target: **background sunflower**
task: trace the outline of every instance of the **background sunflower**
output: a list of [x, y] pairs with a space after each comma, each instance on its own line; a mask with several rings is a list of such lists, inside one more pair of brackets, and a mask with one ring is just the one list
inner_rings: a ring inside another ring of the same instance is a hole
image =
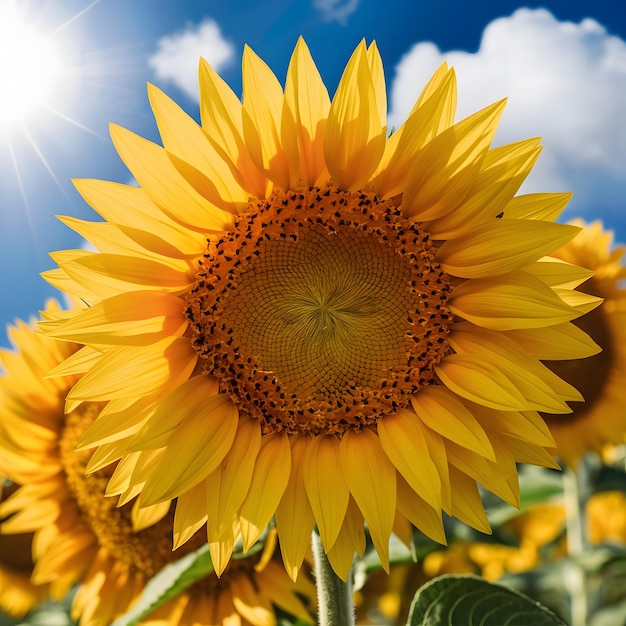
[[[143, 591], [147, 581], [167, 565], [206, 542], [205, 534], [197, 533], [178, 551], [172, 552], [173, 511], [170, 502], [140, 509], [132, 503], [118, 507], [116, 499], [103, 497], [112, 469], [108, 465], [86, 476], [85, 471], [91, 453], [75, 453], [76, 443], [100, 413], [101, 405], [87, 403], [65, 416], [63, 409], [65, 395], [75, 381], [76, 376], [46, 378], [47, 372], [62, 363], [68, 355], [79, 355], [79, 346], [48, 339], [35, 332], [33, 327], [20, 322], [10, 331], [16, 352], [3, 351], [0, 355], [5, 372], [1, 380], [2, 428], [0, 432], [0, 470], [10, 478], [24, 482], [0, 505], [2, 541], [20, 547], [19, 539], [25, 531], [33, 533], [34, 584], [46, 584], [54, 598], [62, 599], [73, 585], [79, 585], [72, 606], [72, 617], [83, 626], [106, 626], [131, 608]], [[304, 621], [312, 621], [306, 605], [314, 596], [313, 584], [303, 575], [296, 585], [289, 580], [283, 568], [272, 559], [276, 541], [267, 545], [268, 556], [261, 553], [234, 561], [219, 579], [212, 573], [157, 610], [149, 619], [160, 624], [235, 623], [263, 626], [274, 623], [274, 605], [294, 614]], [[15, 576], [9, 576], [0, 596], [11, 609], [27, 610], [28, 593], [34, 586]], [[60, 314], [58, 306], [51, 301], [43, 315]], [[22, 550], [21, 558], [24, 565], [31, 563]], [[11, 554], [3, 549], [2, 558], [8, 558]]]
[[586, 402], [573, 404], [573, 414], [560, 416], [544, 414], [544, 418], [558, 445], [554, 452], [571, 468], [575, 468], [586, 451], [600, 453], [606, 444], [619, 444], [624, 442], [626, 434], [626, 392], [623, 382], [626, 378], [626, 290], [623, 282], [626, 277], [626, 268], [623, 263], [624, 246], [614, 246], [612, 233], [604, 228], [599, 220], [590, 224], [578, 220], [573, 223], [583, 229], [574, 239], [553, 254], [556, 258], [591, 269], [595, 274], [580, 285], [579, 290], [603, 298], [603, 304], [574, 323], [582, 329], [602, 348], [601, 352], [587, 359], [549, 363], [550, 368], [581, 391]]

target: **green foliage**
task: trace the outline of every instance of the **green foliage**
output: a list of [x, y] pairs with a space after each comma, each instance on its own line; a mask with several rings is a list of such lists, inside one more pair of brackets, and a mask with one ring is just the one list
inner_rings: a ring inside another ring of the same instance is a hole
[[154, 577], [148, 583], [139, 599], [130, 612], [115, 621], [112, 626], [135, 626], [143, 619], [167, 601], [181, 593], [197, 581], [213, 571], [213, 567], [207, 543], [195, 551], [165, 567]]
[[547, 608], [516, 591], [486, 581], [475, 576], [445, 575], [431, 581], [419, 589], [413, 600], [408, 621], [408, 626], [529, 626], [565, 626], [563, 622]]

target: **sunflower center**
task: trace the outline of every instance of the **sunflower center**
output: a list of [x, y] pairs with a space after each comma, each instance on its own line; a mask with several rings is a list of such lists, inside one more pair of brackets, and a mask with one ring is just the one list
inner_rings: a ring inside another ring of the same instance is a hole
[[96, 537], [99, 546], [105, 549], [118, 562], [148, 577], [152, 577], [166, 565], [198, 547], [207, 540], [200, 532], [177, 551], [172, 553], [173, 507], [161, 521], [141, 531], [134, 532], [131, 517], [132, 503], [117, 508], [117, 498], [104, 497], [105, 490], [113, 469], [113, 465], [85, 476], [85, 470], [92, 451], [75, 452], [76, 444], [101, 410], [101, 405], [93, 403], [84, 403], [66, 417], [59, 444], [61, 461], [66, 475], [67, 485], [87, 524]]
[[[572, 405], [573, 413], [560, 416], [570, 421], [586, 414], [604, 394], [604, 387], [608, 380], [616, 358], [614, 344], [607, 318], [605, 306], [601, 306], [573, 321], [603, 349], [600, 353], [584, 359], [548, 362], [545, 364], [556, 374], [579, 390], [584, 399], [584, 403], [577, 403]], [[585, 282], [584, 291], [592, 295], [600, 296], [606, 290], [598, 289], [592, 277]], [[555, 420], [557, 415], [550, 415], [550, 419]]]
[[427, 235], [405, 218], [391, 200], [382, 200], [367, 192], [345, 192], [331, 186], [276, 193], [268, 200], [254, 200], [226, 235], [209, 241], [196, 286], [188, 298], [188, 316], [195, 334], [194, 345], [203, 360], [204, 373], [218, 377], [222, 387], [243, 410], [259, 419], [265, 432], [341, 433], [370, 424], [408, 403], [409, 395], [434, 379], [434, 368], [446, 351], [448, 277], [434, 260], [434, 252]]

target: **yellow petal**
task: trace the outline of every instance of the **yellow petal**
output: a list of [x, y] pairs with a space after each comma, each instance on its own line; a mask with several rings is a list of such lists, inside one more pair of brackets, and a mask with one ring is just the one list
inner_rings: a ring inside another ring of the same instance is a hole
[[397, 478], [397, 486], [398, 500], [397, 505], [400, 512], [417, 528], [436, 542], [446, 545], [446, 537], [440, 508], [435, 509], [419, 496], [409, 485], [400, 474]]
[[128, 285], [123, 286], [118, 282], [111, 280], [91, 281], [83, 275], [87, 273], [84, 267], [78, 266], [73, 267], [69, 273], [64, 266], [79, 261], [91, 256], [97, 256], [95, 252], [87, 251], [70, 251], [66, 251], [50, 253], [50, 257], [60, 266], [59, 272], [51, 271], [42, 273], [43, 277], [54, 286], [68, 290], [69, 294], [88, 303], [94, 303], [112, 295], [116, 295], [122, 291], [128, 290]]
[[[64, 535], [59, 538], [36, 563], [31, 579], [37, 584], [50, 583], [62, 593], [59, 597], [63, 597], [68, 590], [80, 579], [84, 571], [84, 565], [80, 565], [73, 571], [71, 570], [73, 562], [82, 560], [85, 554], [93, 554], [96, 550], [96, 540], [92, 533], [74, 533], [70, 535]], [[67, 572], [65, 577], [59, 576], [59, 572]]]
[[375, 40], [367, 48], [367, 59], [371, 74], [379, 117], [381, 126], [386, 128], [387, 99], [386, 94], [385, 75], [381, 56]]
[[105, 492], [106, 496], [120, 495], [130, 489], [134, 471], [138, 465], [144, 466], [161, 455], [161, 451], [150, 451], [146, 452], [132, 452], [124, 455], [116, 466], [107, 485]]
[[189, 378], [160, 401], [156, 409], [147, 422], [133, 438], [129, 444], [130, 450], [154, 449], [169, 444], [169, 437], [178, 426], [189, 416], [193, 416], [205, 410], [207, 401], [211, 398], [218, 395], [218, 381], [214, 377], [201, 375]]
[[269, 67], [245, 44], [244, 48], [242, 74], [243, 90], [243, 128], [247, 146], [257, 168], [282, 189], [289, 189], [289, 163], [283, 150], [281, 138], [281, 119], [284, 98], [282, 87]]
[[441, 508], [450, 511], [450, 500], [451, 496], [450, 485], [450, 481], [448, 471], [448, 462], [443, 437], [424, 425], [423, 434], [426, 440], [427, 448], [431, 458], [437, 469], [437, 473], [440, 479], [441, 485]]
[[490, 466], [486, 459], [465, 448], [457, 445], [449, 440], [444, 440], [447, 456], [451, 466], [455, 467], [478, 482], [483, 483], [491, 475], [492, 471]]
[[238, 177], [243, 188], [247, 190], [251, 195], [261, 198], [265, 197], [267, 182], [262, 173], [256, 168], [245, 144], [242, 121], [243, 117], [242, 104], [227, 84], [205, 60], [201, 58], [199, 70], [200, 94], [200, 112], [203, 131], [228, 164], [234, 175]]
[[55, 288], [73, 298], [76, 298], [82, 301], [93, 303], [99, 301], [102, 297], [84, 286], [78, 283], [68, 275], [65, 271], [60, 268], [49, 270], [40, 273], [40, 276], [48, 283]]
[[276, 622], [274, 611], [270, 603], [259, 594], [253, 585], [249, 577], [244, 574], [239, 575], [231, 578], [229, 587], [234, 606], [241, 615], [244, 618], [254, 626], [273, 626]]
[[325, 158], [332, 180], [338, 188], [350, 190], [358, 189], [365, 183], [376, 168], [384, 150], [386, 128], [383, 121], [383, 112], [378, 111], [378, 96], [368, 61], [365, 44], [363, 40], [352, 55], [345, 69], [329, 110], [325, 136]]
[[452, 212], [465, 198], [475, 180], [497, 128], [498, 120], [504, 108], [505, 102], [500, 101], [470, 116], [434, 137], [423, 149], [416, 153], [404, 192], [401, 209], [405, 215], [423, 221], [432, 220]]
[[491, 528], [483, 507], [482, 501], [475, 481], [464, 473], [452, 466], [450, 466], [450, 472], [452, 491], [452, 514], [460, 520], [478, 530], [486, 534], [491, 534]]
[[485, 360], [495, 365], [520, 391], [532, 409], [557, 413], [568, 413], [572, 410], [565, 404], [564, 400], [582, 401], [582, 396], [574, 387], [561, 379], [539, 361], [519, 350], [517, 344], [499, 332], [477, 327], [467, 322], [457, 323], [449, 337], [450, 346], [458, 353], [482, 355]]
[[73, 230], [100, 252], [111, 254], [138, 255], [138, 256], [154, 258], [154, 255], [149, 255], [149, 253], [136, 243], [124, 235], [117, 225], [106, 222], [92, 222], [62, 215], [57, 217], [63, 224]]
[[67, 411], [71, 411], [82, 401], [104, 401], [121, 398], [132, 398], [147, 395], [160, 389], [169, 383], [179, 383], [188, 378], [197, 360], [197, 355], [187, 338], [178, 338], [173, 340], [163, 340], [152, 345], [127, 348], [114, 348], [107, 352], [72, 389], [68, 394], [66, 404]]
[[69, 217], [57, 216], [60, 221], [79, 234], [99, 251], [108, 254], [118, 254], [124, 256], [138, 256], [156, 261], [181, 272], [193, 271], [192, 260], [185, 257], [176, 246], [153, 233], [132, 227], [104, 222], [91, 222]]
[[284, 105], [282, 116], [282, 141], [291, 169], [290, 184], [292, 188], [302, 185], [313, 186], [325, 169], [324, 146], [324, 133], [330, 105], [329, 95], [304, 40], [300, 36], [291, 58], [286, 77]]
[[216, 541], [222, 538], [227, 531], [232, 532], [230, 525], [250, 488], [258, 454], [261, 446], [261, 429], [258, 421], [241, 416], [237, 432], [231, 448], [221, 464], [206, 480], [206, 500], [211, 503], [208, 513], [208, 537], [210, 542]]
[[534, 220], [517, 220], [501, 219], [466, 230], [459, 238], [445, 241], [437, 252], [436, 257], [445, 271], [453, 275], [465, 278], [481, 278], [499, 275], [518, 269], [561, 247], [575, 236], [579, 229], [570, 225]]
[[115, 296], [77, 313], [67, 321], [47, 334], [56, 338], [88, 344], [107, 345], [144, 345], [163, 339], [182, 335], [188, 324], [184, 314], [185, 302], [171, 294], [148, 291], [133, 291]]
[[378, 421], [378, 434], [383, 450], [398, 471], [407, 481], [416, 493], [435, 508], [441, 508], [441, 487], [438, 469], [431, 458], [428, 443], [423, 432], [424, 428], [418, 417], [413, 411], [406, 409], [399, 409], [395, 413], [385, 416]]
[[122, 458], [126, 451], [126, 442], [124, 440], [103, 444], [97, 448], [91, 457], [85, 469], [85, 474], [90, 474], [101, 469]]
[[506, 336], [512, 339], [531, 356], [541, 360], [564, 360], [585, 358], [599, 353], [601, 349], [586, 333], [572, 323], [568, 322], [546, 328], [521, 329], [506, 331]]
[[240, 521], [244, 551], [248, 550], [260, 536], [274, 513], [287, 485], [291, 468], [291, 450], [288, 436], [278, 433], [262, 437], [261, 444], [250, 483], [250, 488], [241, 506]]
[[568, 305], [551, 289], [537, 278], [525, 272], [521, 271], [499, 277], [467, 280], [453, 290], [448, 305], [452, 312], [478, 325], [498, 330], [545, 327], [569, 321], [579, 316], [579, 312], [573, 307]]
[[354, 560], [355, 552], [362, 557], [365, 549], [364, 518], [353, 498], [350, 497], [349, 502], [343, 524], [338, 536], [332, 548], [326, 551], [328, 559], [334, 571], [346, 582], [350, 573], [351, 567]]
[[[87, 253], [82, 256], [71, 261], [59, 263], [60, 267], [74, 280], [88, 289], [93, 289], [103, 297], [115, 296], [120, 293], [135, 289], [150, 290], [161, 290], [173, 293], [182, 293], [188, 290], [195, 282], [195, 275], [189, 268], [183, 271], [151, 259], [120, 255], [97, 253]], [[51, 254], [53, 258], [57, 255]]]
[[494, 432], [492, 439], [497, 458], [490, 476], [482, 479], [481, 483], [486, 488], [513, 507], [519, 508], [520, 504], [520, 492], [516, 460], [509, 444], [509, 438]]
[[8, 519], [2, 522], [2, 526], [3, 532], [10, 534], [32, 532], [49, 524], [55, 523], [61, 513], [63, 502], [50, 498], [39, 502], [34, 506], [17, 511]]
[[437, 95], [442, 85], [452, 81], [447, 88], [451, 92], [444, 97], [448, 104], [442, 111], [439, 120], [439, 125], [436, 130], [435, 135], [453, 125], [455, 117], [457, 100], [456, 85], [456, 80], [454, 68], [449, 68], [445, 60], [438, 68], [423, 88], [410, 113], [411, 115], [426, 103], [428, 99]]
[[209, 548], [212, 562], [215, 572], [219, 578], [228, 564], [232, 554], [235, 542], [235, 532], [224, 539], [214, 542], [209, 542]]
[[302, 470], [305, 488], [326, 552], [333, 545], [341, 528], [345, 515], [349, 497], [349, 491], [343, 477], [340, 458], [340, 442], [333, 437], [318, 436], [307, 441], [306, 457]]
[[189, 540], [207, 521], [207, 512], [209, 508], [207, 501], [205, 484], [201, 482], [182, 494], [177, 499], [174, 519], [173, 532], [173, 550], [177, 549]]
[[232, 215], [212, 203], [206, 198], [200, 195], [180, 173], [173, 164], [164, 148], [116, 125], [111, 125], [111, 137], [120, 156], [149, 198], [155, 204], [172, 220], [201, 232], [226, 230], [232, 223]]
[[149, 232], [174, 245], [181, 255], [200, 255], [206, 248], [206, 238], [202, 234], [185, 227], [170, 218], [150, 200], [143, 189], [110, 181], [87, 179], [74, 179], [73, 183], [78, 191], [88, 204], [102, 217], [108, 222], [122, 226], [129, 226], [135, 228], [139, 232]]
[[[142, 499], [146, 505], [173, 498], [188, 490], [207, 477], [224, 458], [231, 446], [236, 432], [238, 420], [238, 410], [226, 394], [208, 396], [201, 405], [194, 405], [197, 410], [193, 413], [185, 413], [185, 418], [172, 433], [162, 454], [148, 475], [142, 494]], [[187, 410], [183, 405], [180, 410]]]
[[415, 394], [411, 396], [411, 405], [419, 417], [427, 426], [444, 437], [491, 460], [495, 460], [494, 452], [488, 437], [480, 424], [472, 414], [451, 391], [440, 385], [429, 385], [420, 390]]
[[524, 269], [526, 272], [535, 276], [550, 287], [564, 287], [570, 289], [574, 289], [593, 275], [592, 271], [553, 257], [545, 257], [529, 265]]
[[262, 574], [255, 579], [258, 586], [261, 597], [266, 601], [276, 605], [290, 614], [309, 624], [313, 623], [311, 616], [305, 605], [296, 594], [296, 590], [293, 585], [285, 576], [278, 563], [271, 560], [267, 565]]
[[236, 213], [247, 205], [248, 193], [241, 187], [226, 163], [211, 144], [200, 126], [173, 101], [154, 85], [148, 83], [148, 93], [150, 102], [166, 152], [178, 158], [173, 162], [175, 166], [182, 161], [190, 166], [196, 173], [196, 180], [186, 176], [191, 185], [214, 205], [232, 213]]
[[533, 138], [489, 150], [482, 163], [480, 170], [472, 182], [471, 188], [454, 211], [450, 211], [427, 224], [427, 228], [434, 239], [443, 240], [462, 236], [468, 228], [490, 222], [499, 216], [506, 217], [504, 210], [532, 169], [540, 153], [539, 139]]
[[449, 119], [447, 114], [451, 109], [453, 117], [456, 98], [456, 85], [454, 72], [450, 69], [430, 95], [414, 108], [407, 120], [401, 127], [388, 138], [378, 171], [373, 180], [374, 187], [380, 195], [386, 197], [392, 197], [404, 191], [411, 168], [418, 153], [434, 137], [451, 124], [441, 121]]
[[351, 540], [355, 551], [359, 557], [363, 557], [366, 548], [365, 525], [364, 517], [362, 513], [353, 498], [350, 496], [343, 527], [347, 535]]
[[512, 198], [505, 208], [505, 217], [515, 219], [534, 219], [550, 221], [556, 220], [572, 197], [573, 193], [533, 193], [517, 196]]
[[110, 401], [102, 410], [96, 419], [87, 429], [76, 445], [76, 449], [80, 450], [96, 446], [101, 446], [116, 441], [130, 437], [136, 433], [154, 411], [155, 400], [149, 396], [140, 398], [138, 401], [130, 402], [126, 399]]
[[150, 506], [144, 507], [140, 507], [141, 497], [133, 503], [131, 511], [131, 521], [134, 532], [138, 532], [152, 526], [162, 520], [169, 511], [171, 506], [171, 501], [166, 501]]
[[275, 513], [276, 524], [280, 538], [281, 551], [286, 570], [290, 578], [295, 581], [310, 543], [312, 530], [315, 524], [315, 518], [307, 496], [303, 475], [306, 458], [305, 457], [309, 439], [302, 437], [294, 437], [291, 442], [292, 450], [291, 454], [292, 465], [287, 486]]
[[532, 408], [521, 393], [509, 379], [501, 373], [497, 366], [488, 362], [482, 357], [469, 354], [454, 354], [446, 357], [435, 367], [436, 373], [447, 388], [462, 397], [482, 405], [496, 409], [511, 410], [527, 410]]
[[50, 481], [42, 483], [28, 483], [19, 487], [17, 490], [0, 503], [0, 519], [3, 519], [3, 530], [6, 519], [13, 514], [24, 509], [31, 509], [36, 508], [38, 503], [47, 501], [57, 494], [63, 487], [58, 477]]
[[[404, 545], [407, 549], [412, 550], [413, 534], [413, 527], [407, 518], [399, 509], [396, 510], [396, 514], [394, 522], [393, 533]], [[400, 488], [398, 485], [398, 507], [400, 506]], [[413, 494], [412, 490], [410, 490]]]
[[57, 366], [48, 372], [48, 377], [66, 376], [78, 374], [83, 374], [91, 369], [94, 365], [102, 357], [102, 352], [93, 348], [88, 346], [84, 346]]
[[257, 572], [262, 572], [272, 560], [278, 545], [278, 536], [276, 528], [268, 528], [263, 545], [260, 558], [254, 566], [254, 570]]
[[376, 434], [367, 428], [359, 432], [347, 431], [342, 438], [340, 445], [340, 455], [342, 471], [351, 494], [362, 513], [368, 526], [375, 547], [379, 555], [383, 568], [388, 572], [389, 564], [389, 538], [392, 531], [396, 507], [396, 471], [384, 451]]
[[551, 434], [546, 424], [536, 411], [515, 412], [511, 411], [501, 411], [490, 409], [484, 406], [471, 403], [467, 403], [468, 408], [488, 431], [495, 432], [540, 446], [550, 447], [555, 445]]
[[508, 439], [508, 445], [517, 461], [519, 462], [537, 465], [559, 470], [561, 469], [560, 465], [556, 462], [553, 456], [543, 448], [518, 439]]
[[577, 317], [591, 311], [603, 303], [603, 298], [598, 297], [575, 290], [560, 288], [562, 287], [555, 287], [554, 291], [560, 298], [566, 304], [577, 310]]

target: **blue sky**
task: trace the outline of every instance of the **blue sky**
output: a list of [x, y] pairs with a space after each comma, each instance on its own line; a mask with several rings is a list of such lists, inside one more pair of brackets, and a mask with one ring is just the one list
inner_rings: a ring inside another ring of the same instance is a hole
[[[95, 217], [71, 185], [71, 178], [88, 177], [130, 182], [130, 176], [112, 148], [107, 125], [113, 121], [153, 140], [158, 139], [146, 95], [146, 81], [155, 82], [197, 118], [196, 68], [199, 54], [211, 61], [238, 94], [240, 90], [240, 60], [244, 44], [249, 44], [283, 80], [296, 37], [303, 35], [332, 94], [347, 59], [361, 38], [376, 40], [386, 68], [390, 124], [400, 124], [428, 77], [444, 59], [457, 68], [460, 117], [504, 96], [510, 97], [496, 140], [497, 144], [533, 136], [544, 136], [544, 151], [523, 191], [574, 191], [574, 198], [563, 218], [602, 219], [606, 227], [615, 230], [617, 241], [626, 242], [626, 6], [623, 0], [520, 2], [505, 0], [471, 3], [464, 0], [280, 0], [266, 3], [255, 1], [131, 0], [0, 0], [0, 205], [1, 325], [33, 316], [55, 292], [38, 274], [54, 266], [48, 252], [81, 246], [81, 240], [53, 217], [59, 214], [91, 219]], [[10, 345], [2, 332], [0, 345]]]

